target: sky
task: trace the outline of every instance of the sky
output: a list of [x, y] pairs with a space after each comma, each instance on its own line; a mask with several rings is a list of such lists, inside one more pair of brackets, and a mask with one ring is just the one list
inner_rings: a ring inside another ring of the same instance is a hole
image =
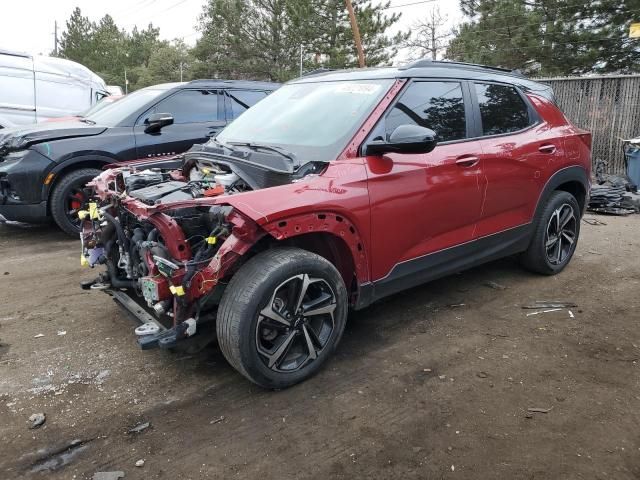
[[[57, 20], [60, 35], [75, 6], [79, 6], [83, 14], [96, 22], [107, 13], [113, 17], [118, 26], [129, 31], [136, 25], [140, 28], [144, 28], [151, 22], [160, 29], [161, 38], [169, 40], [180, 37], [193, 46], [199, 35], [195, 28], [205, 0], [16, 0], [3, 0], [0, 18], [0, 49], [11, 50], [39, 54], [47, 54], [54, 49], [54, 24]], [[391, 0], [392, 9], [388, 12], [399, 12], [403, 15], [394, 30], [408, 30], [417, 19], [425, 16], [435, 4], [443, 14], [447, 15], [450, 27], [456, 24], [462, 19], [457, 0], [430, 0], [419, 2], [415, 0]]]

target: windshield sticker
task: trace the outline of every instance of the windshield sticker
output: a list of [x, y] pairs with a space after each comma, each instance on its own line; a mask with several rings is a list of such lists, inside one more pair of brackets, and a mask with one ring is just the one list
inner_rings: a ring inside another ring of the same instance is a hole
[[372, 95], [376, 93], [381, 87], [380, 85], [372, 84], [345, 83], [337, 86], [336, 92], [341, 93], [348, 93], [368, 95]]

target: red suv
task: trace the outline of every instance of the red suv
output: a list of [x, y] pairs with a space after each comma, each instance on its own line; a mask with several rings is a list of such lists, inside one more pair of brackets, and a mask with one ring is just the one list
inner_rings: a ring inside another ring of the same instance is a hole
[[590, 134], [570, 124], [555, 104], [551, 88], [506, 70], [475, 65], [421, 61], [407, 67], [317, 73], [292, 81], [243, 114], [207, 144], [194, 146], [185, 156], [181, 170], [136, 170], [130, 167], [107, 170], [91, 182], [93, 201], [83, 213], [82, 261], [92, 266], [103, 264], [106, 271], [83, 287], [106, 291], [143, 323], [135, 330], [142, 348], [169, 348], [216, 338], [227, 360], [251, 381], [268, 388], [283, 388], [302, 381], [317, 371], [335, 349], [342, 335], [349, 309], [360, 309], [385, 296], [499, 257], [518, 254], [526, 268], [545, 275], [557, 274], [568, 264], [575, 250], [590, 185]]

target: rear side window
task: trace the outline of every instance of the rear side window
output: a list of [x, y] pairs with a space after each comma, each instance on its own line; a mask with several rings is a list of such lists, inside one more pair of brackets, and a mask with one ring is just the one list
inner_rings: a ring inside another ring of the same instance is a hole
[[503, 85], [475, 83], [475, 88], [481, 115], [483, 136], [509, 133], [524, 129], [532, 123], [530, 119], [528, 107], [520, 95], [515, 88]]
[[385, 126], [386, 139], [399, 125], [413, 124], [429, 128], [436, 132], [439, 142], [443, 142], [464, 139], [466, 135], [466, 117], [461, 84], [457, 82], [412, 82], [386, 117]]
[[153, 108], [145, 114], [145, 118], [154, 113], [170, 113], [174, 119], [174, 124], [198, 123], [218, 120], [218, 106], [219, 96], [216, 91], [208, 90], [183, 90], [161, 101]]
[[267, 96], [267, 92], [261, 91], [249, 91], [231, 90], [226, 92], [230, 101], [230, 112], [231, 116], [230, 119], [235, 119], [246, 110]]

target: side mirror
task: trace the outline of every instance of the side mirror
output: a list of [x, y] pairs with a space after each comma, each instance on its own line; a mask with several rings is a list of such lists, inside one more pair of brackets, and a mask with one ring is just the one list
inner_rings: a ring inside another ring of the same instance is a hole
[[365, 151], [365, 155], [381, 155], [392, 152], [399, 153], [429, 153], [437, 146], [437, 135], [433, 130], [416, 125], [399, 125], [391, 134], [388, 141], [380, 140], [375, 140], [366, 145]]
[[154, 113], [148, 117], [145, 121], [145, 133], [156, 133], [160, 131], [165, 126], [173, 124], [174, 120], [173, 116], [169, 113]]

